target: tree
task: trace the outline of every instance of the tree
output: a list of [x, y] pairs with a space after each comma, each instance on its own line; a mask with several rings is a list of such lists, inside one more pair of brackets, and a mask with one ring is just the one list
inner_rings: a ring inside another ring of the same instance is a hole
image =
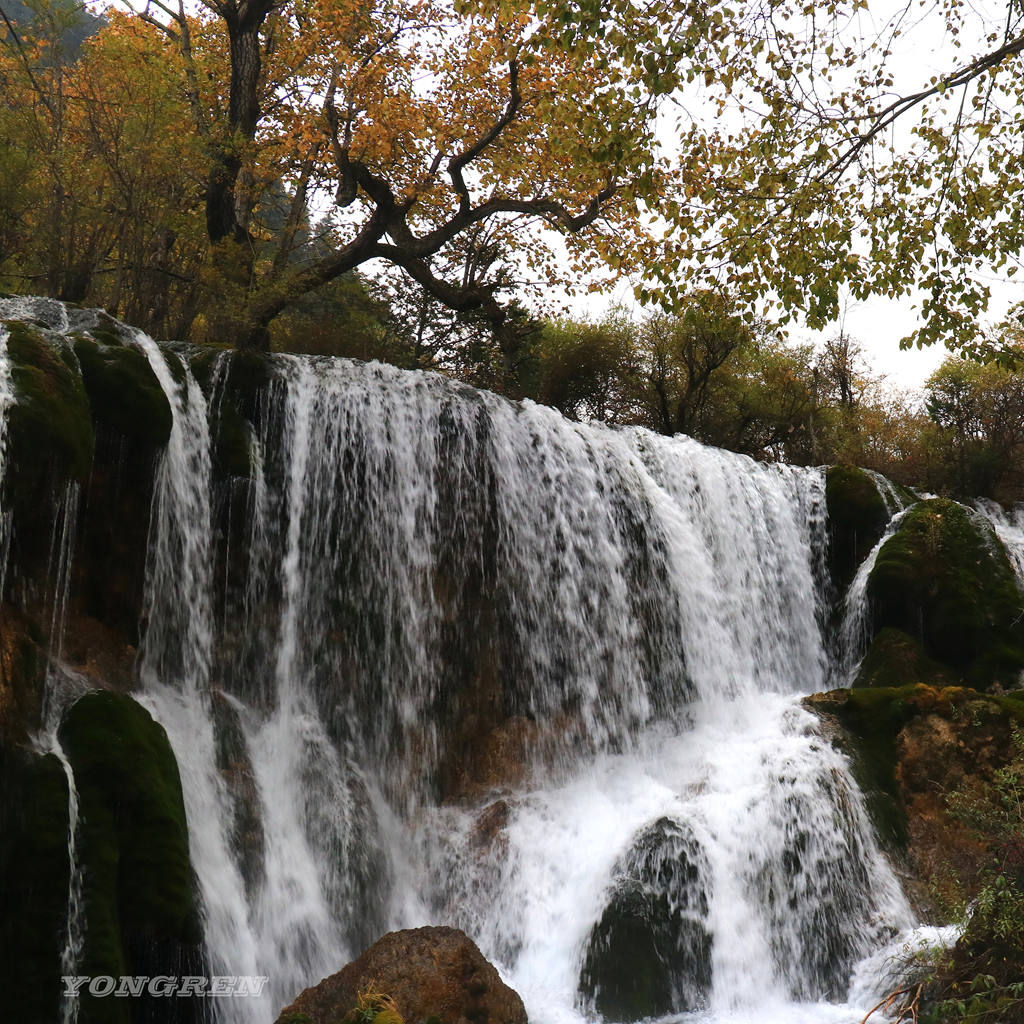
[[615, 423], [636, 423], [638, 416], [636, 395], [640, 356], [637, 326], [629, 321], [620, 311], [612, 311], [599, 322], [577, 321], [565, 318], [550, 321], [544, 325], [538, 343], [539, 378], [536, 396], [538, 401], [555, 407], [565, 415], [575, 418]]
[[[209, 159], [205, 204], [210, 253], [208, 287], [226, 292], [231, 315], [220, 328], [241, 345], [265, 345], [269, 322], [296, 298], [371, 260], [384, 260], [400, 267], [442, 303], [464, 314], [478, 311], [504, 336], [506, 317], [492, 280], [451, 280], [437, 275], [435, 259], [459, 238], [485, 224], [496, 242], [514, 240], [532, 221], [569, 235], [590, 231], [589, 243], [573, 249], [579, 264], [592, 265], [598, 240], [637, 235], [635, 181], [654, 181], [653, 110], [633, 102], [611, 49], [588, 31], [573, 42], [563, 23], [516, 5], [412, 3], [315, 2], [275, 4], [267, 0], [207, 0], [202, 18], [156, 0], [137, 13], [172, 39], [180, 53], [196, 130], [205, 142]], [[251, 217], [261, 190], [270, 180], [285, 180], [294, 198], [293, 224], [310, 194], [332, 194], [339, 213], [329, 252], [300, 264], [290, 260], [291, 235], [282, 231], [274, 253], [262, 252]], [[532, 243], [526, 257], [539, 269], [550, 268], [555, 254], [542, 241]]]
[[960, 496], [986, 496], [1009, 502], [1024, 498], [1024, 374], [995, 364], [980, 364], [975, 361], [950, 358], [926, 382], [925, 403], [928, 414], [943, 433], [947, 462], [947, 487]]
[[173, 60], [163, 37], [135, 19], [114, 12], [71, 53], [65, 50], [64, 38], [82, 35], [79, 9], [62, 1], [51, 5], [36, 2], [36, 17], [7, 25], [0, 41], [0, 77], [5, 87], [1, 109], [0, 158], [13, 172], [0, 193], [0, 241], [7, 259], [0, 265], [12, 284], [72, 301], [97, 303], [155, 333], [184, 336], [196, 311], [195, 277], [203, 252], [196, 222], [203, 162], [190, 127]]
[[[272, 319], [298, 298], [376, 259], [398, 266], [447, 307], [490, 323], [510, 353], [523, 347], [488, 274], [469, 281], [445, 275], [449, 248], [469, 232], [484, 228], [545, 280], [629, 271], [644, 276], [639, 295], [678, 310], [692, 291], [726, 287], [750, 314], [766, 299], [817, 326], [837, 315], [841, 293], [906, 295], [920, 285], [926, 292], [921, 339], [972, 347], [988, 293], [982, 272], [1016, 258], [1022, 237], [1019, 101], [1023, 98], [1021, 10], [1014, 0], [997, 25], [980, 20], [967, 0], [948, 0], [930, 16], [962, 47], [943, 76], [902, 93], [892, 63], [893, 41], [930, 23], [899, 10], [868, 40], [860, 18], [867, 1], [740, 0], [729, 7], [681, 0], [452, 0], [203, 0], [194, 16], [180, 0], [137, 0], [136, 16], [173, 43], [179, 87], [205, 158], [203, 283], [220, 336], [244, 345], [266, 345]], [[296, 259], [305, 211], [322, 208], [330, 196], [338, 213], [318, 250]], [[266, 191], [282, 185], [291, 200], [278, 231], [266, 233], [255, 216]], [[663, 147], [654, 130], [675, 103], [677, 139]]]
[[[705, 279], [727, 284], [731, 292], [773, 299], [787, 315], [799, 312], [816, 328], [839, 315], [843, 288], [859, 299], [873, 293], [896, 297], [923, 290], [922, 325], [912, 340], [922, 344], [938, 340], [974, 353], [983, 339], [980, 319], [989, 299], [988, 273], [1005, 267], [1013, 275], [1024, 238], [1020, 105], [1023, 98], [1024, 7], [1011, 0], [986, 19], [975, 5], [955, 0], [916, 11], [910, 3], [882, 9], [874, 36], [864, 37], [876, 4], [855, 0], [850, 3], [707, 6], [707, 43], [686, 74], [702, 77], [715, 118], [694, 118], [688, 106], [680, 116], [680, 193], [669, 205], [665, 258], [652, 262], [650, 293], [671, 298]], [[923, 48], [946, 47], [946, 69], [925, 82], [911, 85], [894, 51], [920, 37]], [[678, 271], [682, 265], [692, 272], [683, 287]]]
[[736, 350], [751, 343], [752, 336], [749, 328], [719, 295], [711, 292], [703, 292], [690, 296], [678, 315], [654, 314], [643, 325], [641, 344], [645, 352], [647, 405], [653, 414], [655, 428], [665, 434], [685, 433], [700, 437], [706, 433], [702, 428], [708, 416], [710, 383], [714, 374]]

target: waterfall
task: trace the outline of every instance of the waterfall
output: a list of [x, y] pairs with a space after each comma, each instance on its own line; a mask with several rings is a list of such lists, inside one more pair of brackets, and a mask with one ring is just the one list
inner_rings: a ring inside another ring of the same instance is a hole
[[851, 686], [856, 677], [870, 641], [870, 611], [867, 592], [869, 578], [882, 548], [898, 529], [910, 508], [904, 508], [891, 517], [884, 532], [858, 568], [844, 598], [839, 635], [839, 656], [838, 677], [839, 685]]
[[987, 520], [1004, 546], [1019, 580], [1024, 588], [1024, 505], [1019, 504], [1009, 511], [993, 501], [979, 498], [975, 503], [976, 508]]
[[[130, 331], [125, 341], [143, 351], [170, 404], [174, 423], [157, 471], [150, 523], [137, 697], [167, 732], [180, 768], [211, 973], [269, 976], [264, 997], [215, 1001], [211, 1010], [220, 1024], [266, 1024], [305, 987], [333, 973], [389, 928], [448, 922], [465, 928], [521, 994], [537, 1024], [576, 1024], [603, 1011], [602, 977], [622, 941], [615, 910], [634, 897], [660, 909], [657, 955], [665, 960], [664, 1014], [704, 1022], [861, 1020], [867, 1008], [848, 990], [855, 967], [915, 922], [880, 850], [847, 763], [799, 703], [836, 673], [824, 635], [830, 617], [823, 471], [765, 465], [685, 439], [569, 422], [551, 409], [480, 392], [433, 374], [317, 357], [273, 356], [259, 384], [245, 383], [239, 356], [218, 356], [202, 370], [190, 352]], [[246, 445], [248, 476], [225, 478], [217, 454], [246, 387], [245, 422], [232, 428]]]
[[[878, 850], [848, 767], [797, 701], [823, 687], [831, 669], [825, 645], [824, 484], [821, 471], [763, 465], [680, 438], [576, 424], [528, 401], [519, 406], [432, 375], [328, 359], [278, 357], [249, 441], [251, 478], [243, 493], [218, 494], [211, 468], [212, 427], [232, 376], [220, 363], [204, 398], [187, 367], [169, 372], [170, 354], [139, 338], [171, 402], [175, 426], [160, 470], [151, 529], [142, 699], [168, 731], [181, 767], [211, 959], [228, 972], [270, 976], [269, 997], [217, 1005], [221, 1020], [265, 1021], [304, 986], [335, 970], [385, 929], [441, 920], [464, 925], [522, 993], [534, 1020], [580, 1020], [588, 1002], [579, 986], [588, 944], [638, 836], [663, 821], [684, 832], [701, 866], [701, 896], [691, 921], [706, 937], [707, 981], [693, 1005], [724, 1021], [771, 1003], [782, 1020], [837, 999], [837, 1021], [853, 965], [912, 922], [898, 885]], [[496, 794], [467, 788], [450, 754], [457, 743], [486, 766], [479, 731], [500, 734], [510, 721], [528, 737], [511, 780], [495, 780]], [[494, 795], [505, 795], [505, 829], [495, 851], [480, 853], [477, 816]], [[214, 550], [212, 520], [227, 499], [243, 510], [244, 529]], [[227, 550], [244, 564], [240, 583], [218, 578]], [[462, 798], [438, 807], [438, 789]]]
[[[51, 535], [48, 580], [53, 589], [49, 596], [50, 614], [49, 643], [42, 714], [42, 725], [34, 745], [40, 753], [54, 755], [60, 763], [68, 786], [68, 827], [67, 831], [68, 877], [67, 914], [64, 928], [60, 964], [62, 977], [76, 975], [83, 947], [85, 926], [83, 894], [84, 874], [78, 855], [80, 817], [78, 790], [72, 766], [61, 744], [58, 731], [63, 713], [88, 687], [83, 679], [63, 665], [62, 659], [81, 490], [76, 482], [68, 484], [57, 506]], [[64, 994], [61, 998], [61, 1024], [77, 1024], [79, 1007], [78, 996]]]
[[[889, 479], [879, 472], [869, 469], [864, 471], [872, 479], [889, 515], [892, 516], [908, 508], [908, 502], [905, 497]], [[913, 493], [908, 494], [913, 500]]]

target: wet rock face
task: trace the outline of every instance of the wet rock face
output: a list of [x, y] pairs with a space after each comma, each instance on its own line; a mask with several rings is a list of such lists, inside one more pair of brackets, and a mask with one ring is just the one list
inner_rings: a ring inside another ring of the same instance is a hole
[[683, 824], [664, 817], [643, 830], [620, 865], [608, 905], [590, 936], [580, 980], [580, 994], [585, 1003], [608, 1020], [628, 1021], [699, 1009], [705, 1006], [711, 982], [711, 936], [705, 925], [708, 908], [706, 859], [695, 838]]
[[883, 689], [839, 690], [806, 698], [805, 704], [837, 727], [835, 740], [849, 753], [877, 829], [908, 869], [904, 880], [912, 900], [928, 909], [936, 902], [953, 905], [962, 886], [970, 890], [981, 869], [1001, 854], [999, 849], [982, 841], [951, 808], [951, 796], [985, 790], [1014, 754], [1014, 735], [1024, 727], [1024, 697], [1019, 692], [1005, 696], [987, 695], [963, 688], [918, 685]]
[[426, 927], [388, 933], [345, 968], [306, 991], [280, 1013], [277, 1024], [301, 1021], [305, 1024], [337, 1024], [345, 1019], [356, 1006], [359, 993], [371, 988], [391, 998], [398, 1013], [407, 1024], [417, 1024], [434, 1019], [442, 1024], [528, 1024], [521, 997], [502, 982], [495, 968], [485, 959], [473, 942], [460, 930], [442, 927]]
[[895, 534], [882, 547], [867, 583], [875, 634], [888, 627], [919, 641], [925, 655], [948, 667], [958, 680], [980, 690], [995, 684], [1015, 685], [1024, 667], [1024, 601], [1006, 553], [986, 522], [963, 506], [943, 498], [922, 502], [908, 513]]

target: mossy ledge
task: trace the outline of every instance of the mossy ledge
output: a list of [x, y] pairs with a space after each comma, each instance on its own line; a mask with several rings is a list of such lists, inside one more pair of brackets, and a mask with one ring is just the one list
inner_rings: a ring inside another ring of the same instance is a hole
[[[73, 769], [80, 800], [81, 821], [79, 846], [84, 875], [86, 930], [80, 973], [90, 975], [178, 975], [204, 973], [199, 906], [189, 854], [188, 835], [178, 767], [165, 733], [142, 706], [126, 695], [99, 691], [82, 696], [66, 713], [58, 734]], [[122, 1020], [151, 1019], [121, 1001], [84, 997], [79, 1020], [84, 1024], [116, 1024]], [[202, 1007], [178, 1006], [179, 1021], [201, 1020]], [[160, 1007], [149, 1007], [158, 1020]]]
[[926, 655], [921, 645], [915, 638], [900, 630], [887, 627], [881, 630], [872, 642], [861, 664], [854, 684], [855, 688], [871, 687], [892, 688], [907, 686], [926, 680], [932, 685], [943, 686], [953, 685], [957, 682], [953, 674], [939, 663]]
[[1008, 688], [1017, 685], [1024, 670], [1024, 599], [1007, 556], [988, 524], [977, 514], [952, 500], [932, 499], [920, 503], [908, 512], [894, 535], [881, 547], [868, 581], [868, 598], [871, 604], [873, 635], [889, 627], [917, 640], [925, 656], [942, 664], [958, 682], [977, 689], [986, 689], [997, 683]]
[[[950, 817], [945, 798], [967, 778], [988, 777], [1004, 765], [1011, 755], [1013, 731], [1024, 726], [1024, 690], [997, 696], [958, 686], [938, 687], [919, 683], [905, 686], [839, 690], [808, 696], [803, 704], [836, 727], [833, 740], [847, 753], [879, 836], [890, 851], [907, 860], [916, 880], [926, 880], [932, 872], [927, 866], [956, 847], [958, 854], [969, 859], [974, 853], [961, 839], [962, 828]], [[927, 902], [921, 885], [913, 895]]]

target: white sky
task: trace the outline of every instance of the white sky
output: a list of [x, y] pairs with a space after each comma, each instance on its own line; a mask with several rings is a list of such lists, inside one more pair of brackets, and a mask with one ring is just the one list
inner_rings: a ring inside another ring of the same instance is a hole
[[[922, 324], [914, 297], [892, 300], [881, 296], [863, 302], [847, 304], [841, 324], [847, 333], [861, 343], [873, 371], [884, 376], [889, 386], [906, 391], [919, 389], [950, 353], [941, 343], [922, 349], [901, 350], [899, 342]], [[904, 21], [904, 35], [892, 45], [891, 68], [895, 76], [894, 91], [907, 95], [925, 86], [934, 75], [942, 75], [964, 62], [972, 46], [963, 35], [958, 50], [941, 28], [942, 19], [933, 0], [917, 0], [911, 16]], [[625, 282], [610, 295], [592, 296], [572, 304], [575, 312], [599, 317], [613, 302], [624, 306], [638, 316], [644, 311], [633, 301], [630, 287]], [[1019, 287], [1005, 278], [989, 278], [993, 298], [984, 321], [991, 326], [999, 322], [1013, 304], [1024, 298]], [[859, 15], [859, 29], [867, 38], [906, 6], [906, 0], [872, 0], [869, 12]], [[972, 27], [1005, 18], [1005, 3], [1000, 0], [973, 0], [968, 9]], [[820, 342], [840, 331], [840, 323], [835, 323], [816, 333], [793, 323], [786, 329], [790, 340]], [[663, 132], [662, 143], [669, 152], [674, 148], [674, 138]], [[897, 129], [905, 132], [913, 122], [913, 111]]]

